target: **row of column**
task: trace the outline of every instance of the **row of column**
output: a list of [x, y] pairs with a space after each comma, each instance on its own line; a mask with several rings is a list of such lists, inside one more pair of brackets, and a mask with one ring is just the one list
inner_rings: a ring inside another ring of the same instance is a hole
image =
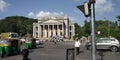
[[[59, 24], [61, 25], [41, 25], [33, 26], [33, 37], [36, 38], [47, 38], [52, 37], [57, 35], [62, 36], [66, 36], [67, 34], [66, 30], [64, 26], [65, 25]], [[75, 29], [74, 25], [71, 25], [71, 29], [69, 31], [69, 37], [73, 38], [74, 34], [75, 35], [74, 31], [75, 33]]]
[[52, 37], [57, 35], [62, 36], [63, 36], [65, 32], [64, 31], [64, 27], [61, 23], [61, 25], [39, 25], [38, 28], [38, 37], [41, 38], [42, 37], [43, 38], [47, 38]]

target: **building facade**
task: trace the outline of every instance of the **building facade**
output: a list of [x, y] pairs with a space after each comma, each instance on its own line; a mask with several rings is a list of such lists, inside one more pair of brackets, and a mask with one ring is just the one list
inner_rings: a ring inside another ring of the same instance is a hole
[[73, 37], [75, 34], [75, 28], [74, 23], [69, 21], [69, 18], [65, 16], [66, 17], [56, 17], [44, 18], [38, 19], [38, 22], [37, 23], [33, 23], [33, 36], [34, 38], [47, 39], [52, 38], [54, 36], [61, 36], [65, 38], [73, 39]]

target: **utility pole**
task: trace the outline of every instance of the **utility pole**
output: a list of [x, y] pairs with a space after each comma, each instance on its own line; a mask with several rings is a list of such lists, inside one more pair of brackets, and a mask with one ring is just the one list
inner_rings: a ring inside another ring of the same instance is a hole
[[[92, 32], [92, 60], [96, 60], [96, 54], [95, 41], [95, 36], [96, 38], [95, 32], [95, 0], [94, 1], [92, 4], [91, 2], [91, 17], [90, 15], [91, 20]], [[92, 2], [90, 0], [88, 1]], [[92, 0], [92, 1], [93, 1], [93, 0]]]
[[96, 38], [95, 31], [95, 0], [89, 0], [89, 3], [84, 3], [84, 5], [77, 6], [77, 8], [78, 8], [84, 13], [85, 17], [90, 17], [91, 23], [91, 24], [92, 30], [91, 28], [92, 32], [91, 30], [92, 35], [91, 33], [92, 37], [92, 60], [96, 60], [96, 54], [95, 41], [95, 36]]

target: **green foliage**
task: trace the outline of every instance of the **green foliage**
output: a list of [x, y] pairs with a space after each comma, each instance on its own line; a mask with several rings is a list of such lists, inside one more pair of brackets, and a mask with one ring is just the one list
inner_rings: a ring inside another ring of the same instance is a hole
[[[95, 30], [96, 36], [97, 38], [104, 37], [114, 37], [118, 39], [120, 39], [120, 28], [118, 27], [116, 23], [108, 20], [98, 20], [96, 21], [95, 22]], [[90, 36], [91, 32], [91, 23], [86, 21], [85, 22], [85, 23], [83, 27], [81, 27], [77, 24], [75, 24], [76, 29], [75, 32], [76, 30], [75, 34], [77, 34], [74, 36], [78, 37], [87, 36], [85, 37]], [[100, 31], [101, 32], [98, 36], [97, 32]], [[120, 19], [120, 18], [119, 17], [119, 19]]]
[[114, 37], [118, 37], [119, 29], [118, 27], [114, 22], [110, 21], [106, 20], [108, 21], [104, 21], [100, 20], [101, 21], [97, 21], [96, 23], [97, 27], [96, 25], [96, 32], [97, 34], [97, 31], [100, 31], [102, 33], [100, 35], [96, 34], [97, 38], [98, 37], [110, 37], [110, 36]]
[[86, 19], [84, 22], [85, 23], [83, 27], [85, 35], [85, 36], [89, 36], [91, 33], [91, 25], [89, 21], [88, 23]]
[[27, 17], [17, 16], [8, 16], [10, 17], [6, 17], [5, 19], [0, 20], [0, 33], [5, 32], [15, 32], [21, 34], [19, 35], [24, 35], [28, 33], [31, 34], [32, 34], [32, 29], [33, 25], [32, 27], [33, 22], [37, 22], [37, 20], [28, 18]]
[[83, 27], [80, 27], [76, 22], [75, 25], [75, 34], [74, 38], [77, 38], [75, 37], [80, 38], [83, 36], [85, 36], [85, 35]]

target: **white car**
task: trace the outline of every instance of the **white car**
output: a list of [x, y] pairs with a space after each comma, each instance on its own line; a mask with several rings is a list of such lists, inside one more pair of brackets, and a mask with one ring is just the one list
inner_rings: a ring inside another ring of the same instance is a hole
[[38, 45], [42, 44], [42, 41], [40, 39], [36, 39], [36, 44]]
[[21, 38], [20, 41], [24, 43], [25, 43], [25, 39], [23, 38]]

